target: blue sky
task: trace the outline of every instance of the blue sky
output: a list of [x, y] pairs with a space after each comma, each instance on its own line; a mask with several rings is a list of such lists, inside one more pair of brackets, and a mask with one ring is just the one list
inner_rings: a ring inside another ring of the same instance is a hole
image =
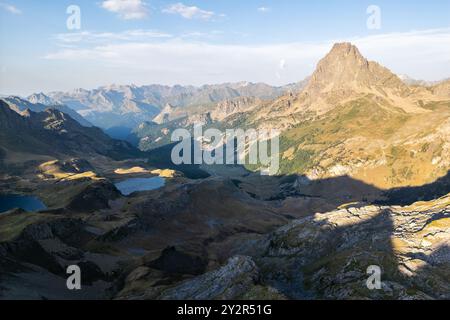
[[[196, 1], [126, 0], [66, 1], [0, 0], [0, 36], [2, 45], [0, 51], [0, 94], [26, 94], [39, 91], [70, 90], [78, 87], [89, 88], [111, 84], [200, 84], [234, 81], [259, 81], [280, 85], [301, 80], [312, 72], [316, 63], [329, 49], [334, 41], [353, 41], [367, 57], [385, 65], [397, 73], [405, 73], [415, 78], [434, 80], [450, 77], [450, 1], [390, 1], [338, 0], [310, 1], [206, 0]], [[67, 30], [66, 21], [69, 16], [65, 11], [69, 5], [77, 5], [81, 11], [81, 30]], [[369, 15], [366, 10], [371, 4], [380, 8], [380, 29], [370, 29], [366, 26]]]

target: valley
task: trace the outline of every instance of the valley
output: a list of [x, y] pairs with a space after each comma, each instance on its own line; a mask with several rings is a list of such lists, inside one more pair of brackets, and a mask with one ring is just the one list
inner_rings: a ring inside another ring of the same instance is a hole
[[[9, 208], [0, 214], [0, 299], [260, 299], [450, 299], [450, 94], [448, 81], [432, 85], [408, 84], [378, 63], [369, 61], [351, 43], [340, 43], [333, 46], [307, 80], [283, 87], [244, 83], [196, 87], [138, 86], [112, 86], [89, 91], [81, 89], [68, 93], [35, 94], [26, 99], [15, 97], [4, 98], [0, 103], [0, 195], [36, 196], [46, 206], [38, 209]], [[180, 128], [191, 130], [198, 123], [217, 129], [248, 128], [280, 130], [280, 171], [274, 176], [261, 175], [258, 166], [232, 165], [174, 165], [171, 161], [171, 133]], [[66, 286], [66, 267], [77, 264], [82, 270], [82, 291], [69, 291]], [[366, 286], [367, 268], [373, 265], [381, 266], [383, 283], [381, 290], [371, 290]], [[129, 135], [122, 140], [112, 138], [103, 130], [125, 126]]]

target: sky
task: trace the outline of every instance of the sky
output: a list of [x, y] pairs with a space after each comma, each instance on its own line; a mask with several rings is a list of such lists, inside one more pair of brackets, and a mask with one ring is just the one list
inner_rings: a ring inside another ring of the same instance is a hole
[[173, 0], [69, 0], [0, 0], [0, 94], [28, 95], [35, 92], [68, 91], [78, 88], [90, 89], [109, 84], [136, 84], [197, 85], [244, 81], [263, 82], [273, 85], [282, 85], [302, 80], [313, 72], [317, 63], [330, 49], [334, 42], [349, 41], [354, 43], [367, 58], [378, 62], [399, 74], [406, 74], [413, 78], [434, 81], [450, 77], [450, 0], [423, 1], [406, 0], [324, 0], [320, 1], [286, 0]]

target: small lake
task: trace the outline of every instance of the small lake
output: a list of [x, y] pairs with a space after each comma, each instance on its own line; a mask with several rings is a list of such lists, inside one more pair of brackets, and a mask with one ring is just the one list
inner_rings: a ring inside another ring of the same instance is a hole
[[116, 188], [126, 197], [134, 192], [141, 191], [147, 191], [159, 189], [165, 185], [165, 179], [161, 177], [154, 177], [150, 178], [134, 178], [125, 180], [115, 184]]
[[5, 195], [0, 195], [0, 213], [16, 208], [20, 208], [28, 212], [38, 211], [46, 209], [45, 204], [38, 198], [34, 196], [29, 196], [10, 194]]

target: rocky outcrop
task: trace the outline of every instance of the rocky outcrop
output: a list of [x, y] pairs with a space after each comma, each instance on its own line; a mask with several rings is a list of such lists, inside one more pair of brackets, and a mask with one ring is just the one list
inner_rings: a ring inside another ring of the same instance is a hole
[[[97, 236], [88, 230], [87, 224], [79, 219], [55, 217], [40, 219], [44, 221], [31, 224], [25, 227], [18, 236], [9, 241], [0, 243], [0, 280], [2, 284], [0, 288], [0, 300], [13, 298], [26, 299], [92, 299], [106, 298], [109, 296], [108, 290], [112, 285], [112, 276], [120, 270], [117, 258], [104, 254], [88, 252], [85, 246]], [[78, 292], [67, 290], [66, 283], [67, 276], [66, 269], [69, 265], [77, 265], [81, 270], [81, 279], [82, 289]]]
[[446, 80], [441, 82], [437, 84], [431, 88], [432, 92], [436, 95], [443, 98], [450, 99], [450, 79], [448, 79]]
[[105, 209], [109, 208], [109, 201], [116, 199], [121, 195], [115, 186], [110, 182], [106, 180], [99, 180], [91, 183], [83, 190], [72, 198], [71, 197], [70, 201], [67, 206], [67, 209], [82, 212], [90, 212], [98, 210]]
[[248, 291], [257, 283], [259, 276], [258, 270], [251, 258], [242, 256], [237, 256], [230, 259], [226, 265], [215, 271], [210, 272], [181, 284], [162, 293], [160, 299], [185, 300], [204, 300], [221, 299], [225, 300], [236, 299]]
[[[261, 271], [263, 282], [271, 285], [290, 298], [299, 299], [311, 298], [322, 299], [412, 299], [449, 298], [450, 286], [448, 281], [450, 261], [449, 251], [450, 245], [450, 195], [427, 203], [417, 203], [408, 207], [354, 206], [294, 221], [267, 236], [254, 250], [255, 259]], [[379, 267], [381, 271], [381, 289], [371, 291], [367, 286], [369, 266]]]
[[65, 261], [76, 260], [81, 260], [84, 256], [83, 252], [79, 248], [82, 244], [92, 238], [83, 228], [84, 224], [79, 220], [67, 218], [56, 219], [46, 222], [32, 224], [24, 228], [20, 235], [15, 239], [4, 244], [5, 251], [4, 256], [22, 263], [27, 263], [36, 265], [58, 275], [64, 274]]
[[259, 103], [261, 103], [261, 100], [253, 97], [240, 97], [233, 99], [228, 99], [217, 104], [217, 106], [212, 113], [212, 118], [216, 120], [221, 121], [230, 116], [237, 113], [246, 112], [250, 111], [254, 107]]
[[164, 124], [169, 122], [172, 120], [174, 120], [172, 116], [176, 108], [169, 104], [166, 104], [166, 105], [161, 111], [158, 116], [156, 116], [153, 120], [154, 123], [160, 124]]

